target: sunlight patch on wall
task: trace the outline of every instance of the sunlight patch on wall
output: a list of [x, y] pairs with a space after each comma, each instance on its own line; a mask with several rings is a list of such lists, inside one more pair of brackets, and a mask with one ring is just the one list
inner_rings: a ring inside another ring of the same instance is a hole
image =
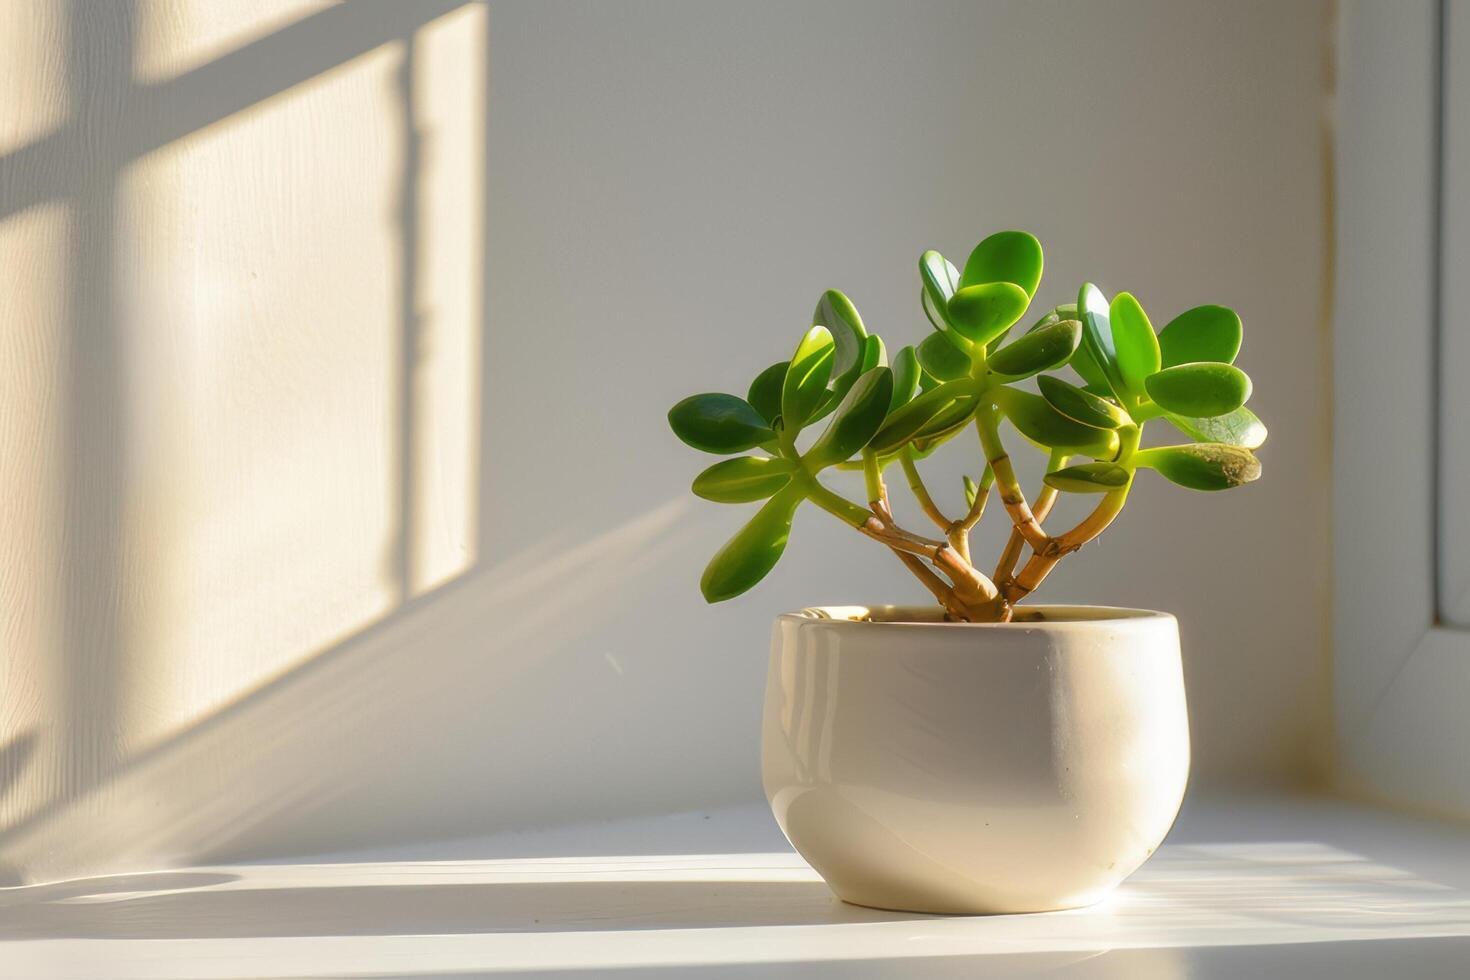
[[[387, 44], [144, 157], [126, 171], [120, 196], [119, 290], [124, 322], [129, 423], [127, 534], [143, 566], [129, 570], [135, 585], [123, 725], [131, 752], [145, 747], [384, 616], [409, 596], [455, 576], [473, 562], [475, 471], [470, 450], [478, 441], [480, 116], [483, 112], [482, 28], [476, 16], [457, 15]], [[252, 31], [231, 5], [176, 4], [140, 29], [139, 64], [177, 68], [198, 51]], [[404, 64], [430, 62], [422, 47], [432, 44], [436, 85], [416, 85]], [[270, 18], [301, 5], [272, 6]]]

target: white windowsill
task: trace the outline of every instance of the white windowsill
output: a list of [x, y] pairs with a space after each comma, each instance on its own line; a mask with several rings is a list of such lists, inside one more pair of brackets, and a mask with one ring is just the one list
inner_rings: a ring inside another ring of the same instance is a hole
[[785, 843], [764, 807], [746, 807], [284, 863], [202, 868], [0, 891], [0, 977], [299, 977], [353, 976], [960, 977], [1025, 975], [1059, 969], [1066, 977], [1460, 977], [1470, 960], [1470, 830], [1330, 800], [1294, 797], [1190, 799], [1178, 826], [1156, 856], [1107, 902], [1093, 909], [1040, 915], [957, 918], [884, 913], [841, 904]]

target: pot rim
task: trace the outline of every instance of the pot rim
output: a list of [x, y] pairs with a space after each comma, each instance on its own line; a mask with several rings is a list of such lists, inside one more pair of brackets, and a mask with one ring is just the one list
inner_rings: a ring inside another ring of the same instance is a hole
[[[1112, 629], [1145, 626], [1176, 619], [1170, 612], [1116, 606], [1059, 603], [1026, 605], [1019, 609], [1062, 618], [1026, 619], [1002, 623], [972, 623], [942, 620], [943, 610], [937, 605], [890, 604], [814, 606], [778, 615], [777, 620], [816, 625], [837, 629], [879, 629], [956, 630], [975, 629], [1071, 631], [1104, 628]], [[874, 620], [869, 618], [875, 612], [888, 618]]]

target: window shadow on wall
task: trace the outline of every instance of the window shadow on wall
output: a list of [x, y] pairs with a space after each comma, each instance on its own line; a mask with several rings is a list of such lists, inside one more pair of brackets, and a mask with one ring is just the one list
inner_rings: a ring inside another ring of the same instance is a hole
[[[268, 821], [333, 803], [365, 776], [351, 764], [333, 772], [333, 752], [378, 752], [388, 760], [416, 741], [391, 727], [407, 703], [448, 716], [468, 706], [432, 705], [456, 679], [435, 673], [421, 646], [465, 626], [463, 581], [477, 574], [484, 524], [478, 454], [483, 428], [484, 63], [489, 31], [479, 2], [369, 0], [318, 9], [194, 65], [195, 50], [147, 51], [144, 38], [179, 36], [152, 19], [190, 12], [76, 0], [59, 6], [68, 115], [61, 125], [0, 156], [0, 224], [56, 206], [66, 214], [64, 276], [32, 288], [58, 290], [62, 315], [50, 328], [59, 349], [55, 407], [62, 435], [52, 470], [60, 503], [49, 608], [53, 644], [19, 651], [43, 692], [33, 733], [10, 711], [0, 858], [11, 881], [68, 876], [109, 867], [149, 867], [269, 840], [249, 836]], [[221, 190], [220, 161], [252, 140], [239, 128], [295, 112], [305, 120], [278, 125], [307, 139], [257, 145], [232, 175], [244, 203]], [[286, 287], [228, 291], [296, 246], [309, 260], [330, 253], [329, 266], [293, 269]], [[359, 173], [331, 156], [338, 104], [364, 109], [352, 133], [370, 152]], [[299, 302], [299, 322], [271, 334], [280, 319], [231, 308], [208, 291], [223, 288], [223, 296]], [[309, 196], [314, 185], [361, 181], [373, 208], [356, 213]], [[265, 210], [252, 233], [198, 211], [219, 205], [229, 218]], [[254, 372], [280, 380], [267, 399], [248, 391]], [[253, 466], [260, 459], [280, 466], [275, 493], [251, 483], [277, 478]], [[382, 305], [352, 293], [353, 280], [394, 298]], [[193, 292], [178, 322], [152, 322]], [[147, 208], [171, 193], [170, 214], [156, 220]], [[268, 589], [273, 575], [294, 583], [285, 599]], [[457, 163], [436, 159], [427, 183], [425, 156], [461, 152]], [[294, 384], [311, 357], [318, 382]], [[321, 558], [331, 534], [338, 566]], [[383, 316], [357, 322], [364, 304]]]

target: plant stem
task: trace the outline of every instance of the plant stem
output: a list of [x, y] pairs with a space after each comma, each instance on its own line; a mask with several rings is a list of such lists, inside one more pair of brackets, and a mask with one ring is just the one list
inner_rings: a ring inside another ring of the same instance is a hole
[[[1025, 542], [1019, 530], [1013, 527], [995, 570], [993, 579], [998, 582], [1004, 581], [1012, 576]], [[1034, 513], [1038, 523], [1044, 522], [1057, 498], [1058, 491], [1044, 484], [1038, 495]], [[1048, 473], [1066, 466], [1070, 456], [1060, 451], [1053, 450], [1049, 458], [1047, 468]]]
[[907, 478], [909, 487], [924, 512], [939, 529], [947, 533], [954, 525], [938, 508], [927, 489], [918, 470], [914, 459], [912, 445], [905, 445], [899, 456], [899, 460]]
[[983, 402], [976, 416], [977, 431], [988, 462], [994, 474], [1001, 500], [1012, 519], [1013, 525], [1022, 538], [1036, 550], [1046, 546], [1048, 538], [1027, 502], [1008, 455], [999, 437], [999, 415], [994, 405]]

